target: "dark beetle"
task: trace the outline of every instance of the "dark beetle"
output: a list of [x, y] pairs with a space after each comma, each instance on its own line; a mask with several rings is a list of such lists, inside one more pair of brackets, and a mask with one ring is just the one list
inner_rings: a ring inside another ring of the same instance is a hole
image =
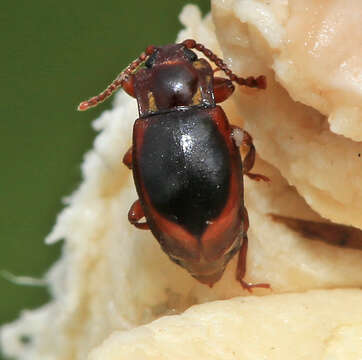
[[[161, 47], [150, 46], [120, 74], [104, 92], [79, 105], [79, 110], [85, 110], [96, 105], [107, 98], [119, 87], [123, 87], [127, 93], [138, 100], [139, 117], [134, 124], [133, 145], [122, 160], [132, 170], [139, 198], [132, 206], [129, 212], [129, 221], [138, 228], [151, 230], [165, 252], [171, 260], [188, 270], [198, 281], [211, 286], [220, 279], [230, 259], [239, 251], [236, 279], [248, 290], [254, 287], [269, 287], [269, 284], [248, 284], [243, 279], [246, 269], [248, 216], [243, 201], [243, 173], [255, 180], [270, 180], [262, 175], [250, 173], [255, 157], [255, 149], [249, 134], [230, 125], [224, 112], [216, 103], [226, 100], [234, 91], [234, 83], [260, 89], [266, 88], [265, 76], [241, 78], [232, 73], [222, 60], [202, 45], [190, 39], [178, 44], [172, 44]], [[247, 145], [249, 150], [245, 158], [243, 167], [236, 139], [239, 135], [239, 144]], [[201, 52], [218, 67], [214, 71], [204, 58], [198, 59], [192, 48]], [[214, 72], [222, 69], [229, 79], [214, 76]], [[144, 216], [147, 222], [139, 222]]]

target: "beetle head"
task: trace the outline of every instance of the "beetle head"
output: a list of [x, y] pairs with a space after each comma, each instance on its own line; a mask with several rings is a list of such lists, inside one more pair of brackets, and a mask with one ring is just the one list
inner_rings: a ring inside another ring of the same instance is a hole
[[153, 51], [145, 62], [145, 67], [150, 68], [164, 64], [165, 65], [188, 64], [193, 62], [198, 59], [196, 53], [189, 49], [183, 44], [171, 44], [160, 47], [154, 47]]

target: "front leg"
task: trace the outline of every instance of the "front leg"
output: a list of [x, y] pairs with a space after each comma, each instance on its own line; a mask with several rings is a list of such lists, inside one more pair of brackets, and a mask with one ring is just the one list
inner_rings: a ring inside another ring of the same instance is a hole
[[132, 169], [132, 149], [134, 148], [130, 147], [124, 156], [122, 161], [124, 165], [125, 164], [129, 169]]
[[213, 80], [214, 87], [213, 92], [214, 90], [214, 98], [216, 103], [219, 103], [224, 101], [231, 96], [234, 91], [235, 88], [231, 80], [225, 78], [219, 77], [214, 77], [214, 82]]

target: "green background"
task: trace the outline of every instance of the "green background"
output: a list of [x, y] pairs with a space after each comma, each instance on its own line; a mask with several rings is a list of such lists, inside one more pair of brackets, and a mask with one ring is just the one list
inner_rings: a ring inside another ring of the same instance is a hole
[[[95, 135], [90, 126], [91, 120], [111, 104], [108, 102], [89, 112], [79, 114], [75, 109], [79, 102], [100, 91], [133, 59], [149, 44], [159, 45], [172, 42], [181, 26], [178, 20], [178, 15], [184, 5], [190, 2], [182, 0], [124, 1], [56, 1], [52, 0], [32, 1], [12, 1], [4, 0], [2, 4], [0, 15], [1, 50], [1, 118], [0, 123], [1, 135], [0, 148], [1, 164], [0, 187], [0, 270], [6, 270], [16, 275], [41, 276], [58, 257], [62, 243], [46, 246], [43, 240], [54, 224], [56, 216], [63, 207], [61, 199], [76, 189], [81, 179], [80, 166], [84, 153], [91, 148]], [[14, 285], [0, 276], [0, 325], [15, 319], [23, 308], [35, 308], [48, 300], [48, 294], [45, 288]], [[209, 8], [209, 0], [191, 1], [197, 3], [205, 13]]]

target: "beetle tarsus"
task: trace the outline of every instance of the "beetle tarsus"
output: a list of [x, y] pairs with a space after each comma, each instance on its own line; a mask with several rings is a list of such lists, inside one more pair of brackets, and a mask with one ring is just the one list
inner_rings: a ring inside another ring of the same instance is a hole
[[270, 178], [267, 177], [261, 174], [249, 173], [245, 173], [246, 177], [247, 176], [251, 179], [257, 181], [271, 182]]
[[271, 289], [271, 288], [270, 284], [264, 283], [258, 283], [256, 284], [248, 283], [242, 280], [238, 279], [238, 280], [241, 284], [243, 288], [244, 289], [248, 291], [250, 293], [252, 293], [252, 289], [255, 288], [260, 288]]

